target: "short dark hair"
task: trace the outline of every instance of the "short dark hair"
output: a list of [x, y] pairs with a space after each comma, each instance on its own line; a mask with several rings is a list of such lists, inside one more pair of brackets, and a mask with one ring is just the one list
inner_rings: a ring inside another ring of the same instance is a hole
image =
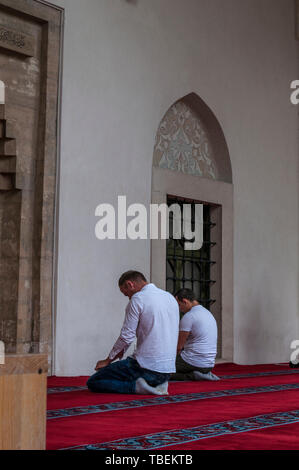
[[122, 274], [118, 282], [119, 287], [123, 285], [126, 281], [130, 280], [131, 281], [140, 281], [147, 282], [147, 281], [144, 275], [137, 271], [131, 270]]
[[182, 301], [184, 299], [186, 299], [192, 302], [196, 300], [196, 296], [195, 294], [191, 289], [185, 288], [178, 290], [175, 296], [179, 301]]

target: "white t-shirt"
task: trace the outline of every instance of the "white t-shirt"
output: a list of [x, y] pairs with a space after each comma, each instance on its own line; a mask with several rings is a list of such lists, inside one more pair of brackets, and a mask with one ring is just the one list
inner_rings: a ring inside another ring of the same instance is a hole
[[126, 313], [124, 323], [119, 337], [109, 355], [112, 360], [122, 350], [126, 351], [136, 336], [137, 338], [137, 345], [133, 355], [141, 367], [154, 371], [165, 373], [172, 373], [176, 371], [175, 365], [179, 325], [179, 308], [176, 299], [169, 293], [156, 287], [154, 284], [147, 284], [142, 290], [133, 295], [126, 309]]
[[214, 367], [215, 363], [215, 359], [217, 352], [217, 326], [216, 321], [212, 314], [207, 309], [200, 305], [197, 305], [184, 315], [180, 322], [179, 331], [190, 332], [183, 349], [180, 354], [184, 361], [196, 367], [200, 367], [207, 368]]

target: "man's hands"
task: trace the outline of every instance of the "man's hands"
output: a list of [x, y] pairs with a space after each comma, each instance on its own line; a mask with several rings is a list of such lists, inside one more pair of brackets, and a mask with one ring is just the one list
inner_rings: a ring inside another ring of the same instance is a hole
[[120, 359], [121, 360], [124, 354], [124, 350], [120, 352], [113, 360], [113, 361], [117, 359]]
[[101, 360], [97, 362], [95, 369], [96, 371], [107, 366], [112, 362], [109, 358], [109, 357], [104, 360]]
[[96, 371], [101, 369], [107, 366], [112, 362], [117, 359], [122, 359], [122, 358], [124, 354], [124, 350], [123, 350], [116, 356], [111, 360], [108, 356], [105, 360], [101, 360], [97, 362], [95, 369]]

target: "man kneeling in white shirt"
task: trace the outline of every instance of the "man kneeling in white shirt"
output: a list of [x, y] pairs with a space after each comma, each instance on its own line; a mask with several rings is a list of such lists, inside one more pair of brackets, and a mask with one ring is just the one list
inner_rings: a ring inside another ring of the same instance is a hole
[[215, 364], [215, 360], [217, 352], [217, 325], [214, 317], [208, 310], [199, 304], [192, 290], [188, 289], [182, 289], [175, 294], [180, 310], [184, 315], [180, 322], [179, 330], [179, 337], [177, 349], [176, 369], [176, 373], [171, 375], [171, 380], [181, 381], [200, 380], [218, 380], [220, 379], [211, 372]]
[[[125, 319], [119, 337], [107, 358], [98, 362], [95, 369], [97, 372], [88, 379], [87, 386], [93, 392], [111, 392], [131, 394], [152, 394], [161, 395], [168, 394], [168, 383], [171, 373], [175, 372], [175, 366], [179, 321], [179, 308], [176, 299], [169, 293], [158, 288], [153, 284], [147, 282], [143, 274], [136, 271], [128, 271], [119, 278], [119, 287], [121, 292], [130, 299], [126, 309]], [[137, 336], [137, 346], [134, 354], [126, 359], [113, 363], [117, 358], [121, 358], [135, 338]]]

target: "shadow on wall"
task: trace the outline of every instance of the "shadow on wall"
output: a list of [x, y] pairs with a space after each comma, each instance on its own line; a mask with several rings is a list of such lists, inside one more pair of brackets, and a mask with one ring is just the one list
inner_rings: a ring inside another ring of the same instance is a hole
[[133, 5], [137, 5], [138, 4], [138, 0], [125, 0], [125, 2]]

